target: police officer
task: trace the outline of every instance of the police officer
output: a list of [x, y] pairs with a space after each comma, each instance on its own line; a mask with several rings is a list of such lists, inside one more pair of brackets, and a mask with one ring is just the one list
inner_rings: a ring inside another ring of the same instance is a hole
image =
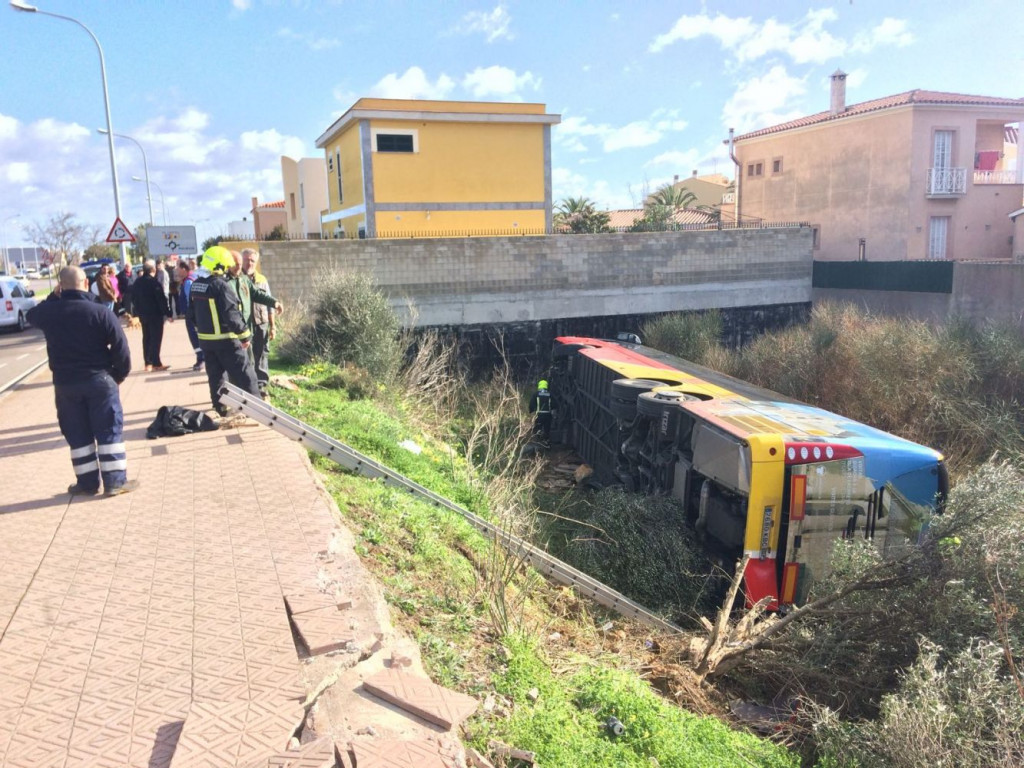
[[232, 253], [222, 246], [214, 246], [205, 251], [191, 289], [187, 317], [194, 324], [205, 361], [213, 408], [223, 417], [230, 411], [220, 403], [219, 391], [226, 378], [233, 384], [255, 396], [260, 395], [252, 361], [248, 351], [251, 335], [239, 308], [239, 298], [225, 276], [235, 263]]
[[549, 439], [552, 420], [552, 404], [551, 395], [548, 389], [548, 381], [540, 380], [537, 385], [537, 390], [530, 402], [529, 412], [536, 414], [534, 432], [539, 435], [545, 440]]
[[122, 436], [123, 416], [118, 387], [131, 371], [130, 353], [125, 335], [113, 312], [89, 293], [87, 275], [77, 266], [67, 266], [59, 272], [57, 290], [45, 301], [30, 310], [27, 315], [30, 322], [42, 330], [46, 338], [49, 366], [52, 371], [59, 428], [70, 446], [72, 463], [77, 479], [67, 490], [72, 494], [95, 495], [99, 493], [101, 476], [106, 496], [120, 495], [137, 488], [137, 481], [126, 480], [126, 451]]

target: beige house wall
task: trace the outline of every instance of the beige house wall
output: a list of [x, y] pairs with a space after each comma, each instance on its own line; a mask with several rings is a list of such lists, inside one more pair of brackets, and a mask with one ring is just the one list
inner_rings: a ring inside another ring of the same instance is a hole
[[[931, 217], [950, 216], [947, 237], [947, 258], [959, 260], [1011, 260], [1013, 252], [1013, 225], [1007, 215], [1022, 206], [1024, 184], [973, 184], [976, 150], [1002, 148], [1003, 125], [1020, 117], [996, 107], [951, 108], [926, 105], [909, 105], [744, 140], [734, 146], [738, 161], [741, 219], [760, 217], [768, 221], [800, 221], [817, 229], [816, 260], [852, 260], [860, 258], [859, 240], [864, 239], [864, 257], [869, 260], [917, 260], [927, 258]], [[947, 197], [927, 196], [928, 174], [933, 165], [933, 138], [936, 130], [954, 130], [951, 167], [966, 169], [966, 193]], [[748, 176], [748, 165], [762, 163], [762, 176]], [[782, 160], [781, 172], [773, 173], [773, 161]]]
[[324, 160], [320, 158], [302, 158], [296, 161], [282, 155], [281, 160], [286, 220], [285, 224], [289, 237], [293, 239], [320, 238], [320, 212], [327, 207], [327, 176]]

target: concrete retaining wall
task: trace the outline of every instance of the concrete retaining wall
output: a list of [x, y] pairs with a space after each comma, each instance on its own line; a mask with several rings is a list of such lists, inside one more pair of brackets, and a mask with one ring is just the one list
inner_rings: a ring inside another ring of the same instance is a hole
[[684, 232], [493, 238], [293, 241], [261, 243], [262, 266], [276, 295], [290, 303], [305, 296], [317, 269], [345, 269], [372, 274], [400, 314], [406, 314], [409, 301], [415, 304], [417, 327], [470, 326], [626, 315], [643, 315], [674, 311], [807, 304], [811, 299], [811, 233], [809, 228], [790, 228]]

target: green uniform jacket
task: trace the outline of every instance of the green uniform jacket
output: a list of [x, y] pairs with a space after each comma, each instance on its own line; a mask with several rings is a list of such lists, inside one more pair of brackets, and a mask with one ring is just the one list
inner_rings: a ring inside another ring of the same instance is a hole
[[247, 327], [252, 328], [253, 314], [253, 303], [273, 308], [278, 302], [272, 295], [256, 287], [251, 278], [241, 272], [237, 277], [231, 277], [228, 281], [234, 289], [239, 299], [239, 309]]

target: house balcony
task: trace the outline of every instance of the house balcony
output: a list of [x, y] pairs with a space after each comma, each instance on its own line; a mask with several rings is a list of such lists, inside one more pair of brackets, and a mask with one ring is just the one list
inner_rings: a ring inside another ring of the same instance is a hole
[[1016, 169], [998, 170], [983, 170], [975, 169], [973, 172], [973, 183], [977, 185], [1011, 185], [1020, 183]]
[[962, 167], [958, 168], [950, 167], [948, 168], [930, 168], [928, 171], [926, 193], [927, 197], [957, 197], [966, 194], [967, 180], [967, 169]]

